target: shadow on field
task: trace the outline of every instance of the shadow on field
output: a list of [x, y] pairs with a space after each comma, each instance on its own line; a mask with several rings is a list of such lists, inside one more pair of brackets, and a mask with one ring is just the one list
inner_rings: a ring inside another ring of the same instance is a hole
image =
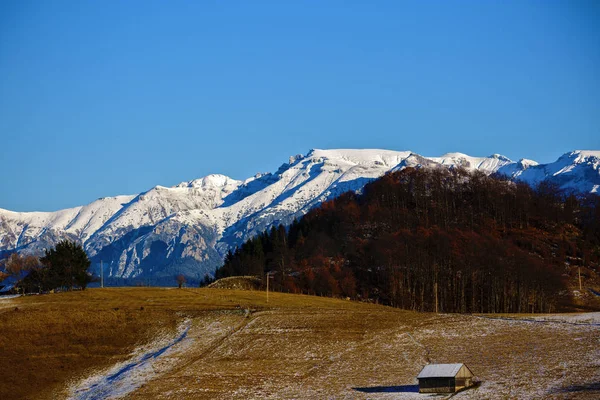
[[418, 385], [402, 385], [400, 386], [376, 386], [372, 387], [352, 388], [355, 390], [360, 392], [369, 393], [416, 393], [420, 390]]
[[580, 385], [573, 385], [557, 389], [552, 392], [556, 393], [565, 393], [588, 392], [600, 392], [600, 381], [595, 383], [586, 384]]

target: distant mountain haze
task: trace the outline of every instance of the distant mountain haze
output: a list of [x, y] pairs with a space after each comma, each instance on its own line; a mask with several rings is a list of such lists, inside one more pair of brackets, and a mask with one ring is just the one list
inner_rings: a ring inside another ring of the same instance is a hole
[[223, 175], [211, 175], [170, 187], [157, 186], [140, 194], [101, 198], [87, 205], [53, 212], [16, 212], [0, 209], [0, 252], [5, 254], [14, 251], [30, 254], [42, 254], [44, 249], [53, 247], [60, 239], [69, 239], [81, 243], [92, 260], [93, 272], [97, 273], [100, 261], [104, 264], [104, 277], [137, 280], [152, 279], [156, 283], [173, 284], [175, 275], [181, 273], [193, 279], [200, 279], [206, 274], [213, 274], [217, 266], [221, 265], [225, 254], [248, 239], [276, 224], [288, 224], [324, 201], [347, 191], [360, 191], [365, 184], [389, 172], [411, 167], [442, 168], [463, 168], [488, 174], [498, 174], [533, 185], [548, 179], [566, 191], [582, 193], [598, 193], [600, 189], [600, 151], [574, 151], [566, 153], [553, 163], [539, 164], [531, 160], [522, 159], [516, 162], [497, 154], [486, 157], [473, 157], [460, 153], [449, 153], [439, 157], [426, 157], [406, 151], [340, 149], [336, 150], [311, 150], [308, 154], [293, 156], [274, 173], [258, 174], [243, 181], [235, 180]]

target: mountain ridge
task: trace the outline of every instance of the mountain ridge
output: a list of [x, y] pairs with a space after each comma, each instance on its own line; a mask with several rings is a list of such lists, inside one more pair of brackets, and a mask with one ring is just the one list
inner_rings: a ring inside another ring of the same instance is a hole
[[16, 212], [0, 209], [0, 252], [18, 251], [38, 254], [65, 238], [82, 243], [95, 265], [102, 260], [108, 266], [104, 276], [120, 278], [134, 278], [151, 277], [168, 280], [177, 272], [199, 279], [207, 273], [212, 274], [228, 250], [275, 224], [288, 224], [315, 206], [348, 190], [359, 191], [368, 182], [389, 172], [409, 167], [424, 167], [463, 168], [488, 174], [499, 174], [534, 185], [546, 179], [569, 191], [598, 193], [600, 186], [600, 151], [578, 150], [565, 153], [555, 163], [541, 164], [523, 158], [517, 162], [499, 154], [483, 157], [474, 157], [461, 153], [448, 153], [439, 157], [425, 157], [410, 151], [366, 149], [312, 149], [305, 155], [293, 156], [274, 173], [261, 173], [244, 180], [238, 180], [219, 174], [213, 174], [169, 187], [158, 185], [142, 193], [101, 198], [86, 205], [52, 212]]

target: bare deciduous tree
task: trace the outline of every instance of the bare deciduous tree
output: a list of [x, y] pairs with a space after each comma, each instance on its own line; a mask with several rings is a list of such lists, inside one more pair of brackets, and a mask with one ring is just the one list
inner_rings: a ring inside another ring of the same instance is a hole
[[184, 275], [182, 274], [178, 274], [176, 278], [178, 286], [178, 288], [182, 288], [183, 285], [186, 281], [186, 279]]

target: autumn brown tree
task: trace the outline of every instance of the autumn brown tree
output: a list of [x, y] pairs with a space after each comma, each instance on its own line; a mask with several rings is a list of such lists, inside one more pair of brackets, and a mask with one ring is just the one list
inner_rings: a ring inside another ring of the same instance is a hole
[[565, 288], [562, 276], [568, 257], [596, 265], [600, 260], [600, 196], [564, 194], [554, 185], [544, 182], [535, 188], [478, 172], [470, 173], [462, 169], [423, 169], [407, 168], [402, 171], [391, 173], [365, 186], [362, 194], [347, 193], [322, 204], [288, 227], [278, 226], [248, 241], [226, 256], [224, 265], [216, 271], [217, 277], [252, 274], [260, 276], [266, 271], [278, 271], [273, 289], [331, 296], [345, 296], [370, 300], [408, 309], [426, 311], [438, 310], [444, 312], [535, 312], [556, 310], [557, 294]]

